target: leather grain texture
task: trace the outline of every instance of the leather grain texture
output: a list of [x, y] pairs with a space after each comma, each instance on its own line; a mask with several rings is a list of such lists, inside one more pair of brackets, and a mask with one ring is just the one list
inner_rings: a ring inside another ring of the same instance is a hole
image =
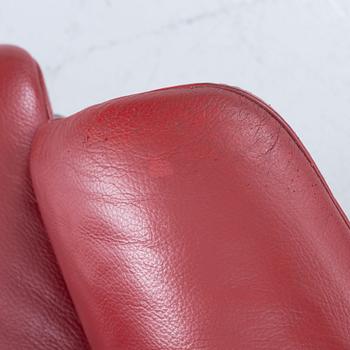
[[293, 349], [344, 350], [350, 348], [350, 235], [349, 222], [335, 201], [312, 160], [292, 131], [271, 108], [253, 96], [238, 89], [219, 85], [202, 84], [177, 87], [117, 99], [88, 108], [67, 119], [50, 121], [40, 128], [33, 146], [31, 169], [35, 191], [43, 217], [65, 278], [90, 342], [94, 349], [157, 350], [226, 350], [239, 349], [252, 350]]
[[0, 45], [0, 52], [0, 231], [0, 350], [88, 349], [87, 343], [66, 288], [50, 244], [40, 218], [29, 175], [29, 157], [32, 138], [38, 126], [47, 121], [51, 113], [44, 84], [37, 63], [24, 51], [12, 46]]

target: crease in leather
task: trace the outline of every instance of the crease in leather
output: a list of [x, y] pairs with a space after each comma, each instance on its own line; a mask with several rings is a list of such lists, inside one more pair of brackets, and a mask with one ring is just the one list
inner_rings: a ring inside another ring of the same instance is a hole
[[[208, 87], [209, 88], [217, 88], [232, 93], [236, 93], [241, 96], [256, 104], [268, 113], [274, 120], [278, 122], [281, 126], [288, 134], [294, 143], [304, 155], [311, 167], [319, 179], [322, 185], [328, 194], [339, 214], [348, 228], [350, 229], [350, 223], [345, 213], [336, 199], [312, 157], [296, 134], [290, 126], [278, 112], [277, 112], [269, 105], [261, 99], [250, 92], [241, 88], [220, 83], [200, 83], [196, 84], [185, 84], [173, 87], [171, 86], [130, 95], [121, 97], [120, 98], [133, 96], [175, 89], [200, 89]], [[101, 105], [99, 103], [95, 106]]]

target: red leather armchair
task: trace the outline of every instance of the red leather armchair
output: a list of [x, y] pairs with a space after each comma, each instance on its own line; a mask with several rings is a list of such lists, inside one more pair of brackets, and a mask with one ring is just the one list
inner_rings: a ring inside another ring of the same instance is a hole
[[[0, 281], [4, 291], [0, 295], [0, 348], [5, 349], [82, 349], [88, 347], [85, 334], [92, 349], [164, 350], [303, 349], [350, 349], [350, 235], [349, 222], [333, 197], [310, 156], [287, 124], [264, 102], [242, 90], [216, 84], [197, 84], [164, 89], [117, 99], [88, 108], [68, 118], [53, 121], [38, 68], [28, 55], [14, 48], [2, 47], [0, 51], [1, 137], [1, 159], [0, 186], [3, 202], [1, 214]], [[52, 249], [58, 261], [58, 269]]]

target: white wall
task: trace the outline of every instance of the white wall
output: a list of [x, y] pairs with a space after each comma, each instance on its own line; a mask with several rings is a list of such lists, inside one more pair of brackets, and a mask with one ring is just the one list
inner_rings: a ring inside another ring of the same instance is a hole
[[68, 115], [92, 104], [122, 95], [176, 84], [205, 81], [220, 82], [242, 87], [263, 98], [275, 108], [296, 131], [313, 156], [342, 206], [350, 215], [350, 0], [134, 0], [122, 1], [76, 0], [42, 1], [0, 0], [0, 42], [19, 44], [30, 51], [42, 65], [54, 109], [58, 113]]

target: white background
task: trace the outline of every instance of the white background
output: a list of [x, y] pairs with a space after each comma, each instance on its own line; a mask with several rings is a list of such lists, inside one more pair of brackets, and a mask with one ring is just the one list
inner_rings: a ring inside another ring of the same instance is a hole
[[27, 49], [41, 64], [55, 112], [68, 115], [92, 104], [123, 95], [176, 84], [209, 81], [239, 86], [261, 97], [274, 107], [296, 131], [312, 155], [345, 211], [350, 213], [350, 0], [138, 0], [119, 1], [107, 0], [66, 0], [52, 1], [0, 0], [0, 42], [18, 44]]

